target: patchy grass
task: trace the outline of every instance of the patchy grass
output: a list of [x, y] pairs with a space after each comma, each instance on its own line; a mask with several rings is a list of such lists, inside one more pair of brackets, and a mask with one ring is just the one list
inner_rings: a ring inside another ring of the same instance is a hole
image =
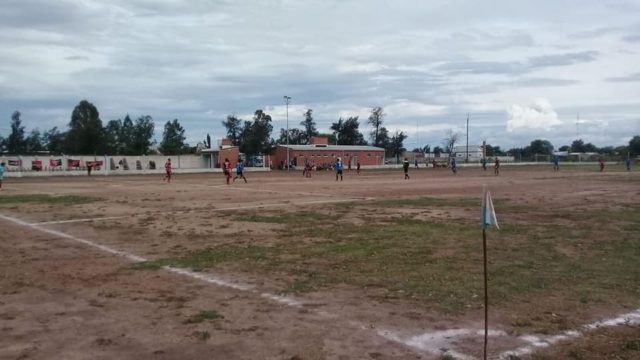
[[171, 266], [191, 269], [195, 271], [200, 271], [204, 269], [214, 267], [222, 263], [229, 262], [244, 262], [249, 264], [257, 262], [265, 261], [269, 252], [274, 252], [273, 248], [258, 246], [249, 246], [245, 247], [230, 245], [222, 245], [214, 247], [210, 247], [203, 250], [196, 251], [192, 251], [183, 256], [166, 258], [136, 263], [130, 266], [134, 269], [141, 270], [157, 270], [164, 266]]
[[371, 205], [375, 207], [390, 208], [404, 207], [425, 208], [430, 208], [437, 207], [435, 208], [448, 207], [460, 207], [464, 208], [469, 207], [480, 207], [480, 198], [445, 198], [423, 197], [422, 198], [392, 199], [371, 201]]
[[[271, 246], [221, 245], [191, 252], [183, 256], [166, 258], [134, 265], [137, 269], [154, 269], [167, 265], [201, 270], [231, 263], [234, 268], [276, 276], [283, 279], [280, 293], [305, 293], [343, 285], [363, 290], [366, 296], [385, 301], [399, 299], [419, 302], [434, 311], [457, 314], [482, 307], [482, 241], [479, 226], [466, 219], [418, 219], [411, 216], [380, 218], [373, 222], [366, 219], [372, 204], [350, 206], [350, 216], [362, 218], [360, 225], [337, 219], [327, 226], [327, 210], [267, 215], [260, 211], [233, 216], [235, 220], [294, 225], [280, 227], [276, 230], [280, 239], [291, 239]], [[536, 304], [539, 314], [556, 313], [557, 302], [540, 303], [547, 298], [561, 299], [563, 306], [579, 308], [593, 305], [640, 306], [640, 269], [637, 265], [640, 249], [637, 245], [637, 230], [640, 225], [640, 207], [635, 206], [618, 209], [595, 209], [571, 218], [571, 223], [558, 222], [543, 209], [512, 204], [512, 211], [525, 211], [531, 216], [501, 224], [501, 231], [489, 230], [488, 235], [491, 302], [497, 307], [512, 307], [515, 313], [519, 304]], [[521, 311], [512, 324], [519, 331], [549, 333], [570, 328], [581, 323], [576, 315], [523, 316]], [[410, 201], [400, 200], [384, 201], [385, 213], [407, 206], [434, 207], [479, 206], [476, 199], [441, 199], [423, 198]]]
[[207, 320], [210, 321], [221, 319], [225, 318], [215, 310], [203, 310], [184, 321], [185, 324], [191, 324], [200, 323]]
[[277, 224], [306, 225], [319, 222], [324, 222], [337, 220], [339, 218], [334, 215], [323, 214], [315, 212], [305, 211], [298, 211], [296, 212], [289, 212], [273, 215], [264, 215], [252, 213], [239, 215], [234, 217], [234, 220], [238, 221], [253, 222], [270, 223]]
[[99, 198], [89, 196], [71, 195], [57, 195], [35, 194], [30, 194], [28, 195], [18, 195], [0, 196], [0, 205], [31, 203], [34, 204], [61, 205], [65, 206], [89, 203], [99, 200]]

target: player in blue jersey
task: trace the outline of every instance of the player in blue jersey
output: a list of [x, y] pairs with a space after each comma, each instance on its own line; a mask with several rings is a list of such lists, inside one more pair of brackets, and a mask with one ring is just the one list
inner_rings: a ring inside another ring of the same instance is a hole
[[236, 176], [232, 179], [234, 183], [236, 179], [240, 178], [243, 179], [247, 184], [247, 180], [243, 173], [244, 166], [242, 161], [238, 161], [236, 168], [236, 172], [237, 172]]
[[335, 163], [334, 167], [336, 171], [336, 181], [338, 181], [338, 177], [339, 177], [341, 182], [343, 179], [343, 164], [340, 158], [337, 158]]

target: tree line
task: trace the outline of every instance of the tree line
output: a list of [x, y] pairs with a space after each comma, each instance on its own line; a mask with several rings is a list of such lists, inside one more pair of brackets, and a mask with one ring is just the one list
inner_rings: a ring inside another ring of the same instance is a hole
[[[73, 110], [66, 132], [55, 127], [41, 133], [39, 129], [34, 129], [27, 135], [19, 111], [15, 111], [11, 117], [11, 132], [6, 138], [0, 137], [0, 150], [12, 154], [35, 154], [43, 152], [53, 154], [136, 155], [145, 155], [154, 153], [150, 148], [157, 143], [153, 139], [155, 124], [153, 118], [148, 115], [141, 116], [134, 120], [127, 115], [122, 119], [110, 120], [104, 126], [95, 105], [83, 99]], [[181, 154], [193, 152], [194, 148], [187, 147], [184, 129], [177, 119], [165, 123], [162, 140], [158, 149], [163, 154]]]
[[358, 115], [346, 118], [340, 118], [330, 126], [331, 133], [321, 133], [317, 130], [316, 123], [313, 117], [313, 109], [308, 109], [303, 115], [303, 119], [299, 124], [301, 128], [296, 127], [287, 129], [281, 128], [277, 139], [271, 139], [272, 128], [270, 115], [266, 114], [261, 110], [256, 110], [251, 121], [244, 121], [233, 115], [229, 115], [222, 123], [226, 130], [227, 134], [233, 145], [239, 146], [240, 152], [248, 154], [263, 154], [271, 152], [275, 146], [287, 144], [294, 145], [304, 145], [309, 144], [312, 137], [317, 136], [323, 136], [328, 138], [330, 144], [341, 145], [369, 145], [384, 148], [386, 153], [399, 159], [405, 149], [403, 143], [408, 136], [401, 131], [397, 131], [392, 134], [383, 126], [385, 114], [382, 107], [373, 107], [366, 122], [374, 129], [369, 134], [371, 143], [367, 142], [364, 135], [360, 131], [360, 124]]
[[[20, 111], [15, 111], [11, 117], [11, 132], [6, 138], [0, 137], [0, 151], [12, 154], [29, 154], [45, 152], [53, 154], [138, 155], [154, 154], [152, 147], [157, 144], [153, 139], [155, 124], [152, 116], [144, 115], [132, 120], [128, 114], [122, 119], [109, 120], [104, 126], [97, 108], [87, 100], [82, 100], [73, 110], [66, 131], [54, 127], [41, 133], [37, 128], [27, 134], [23, 125]], [[390, 133], [384, 125], [385, 115], [383, 107], [372, 107], [366, 122], [372, 129], [368, 132], [369, 143], [360, 129], [359, 116], [341, 117], [330, 125], [331, 133], [320, 133], [317, 129], [311, 108], [305, 112], [299, 128], [281, 129], [277, 139], [272, 138], [273, 127], [271, 116], [260, 109], [255, 111], [251, 120], [243, 120], [234, 115], [229, 115], [222, 123], [232, 144], [239, 147], [242, 153], [254, 155], [271, 153], [277, 145], [286, 144], [299, 145], [309, 144], [312, 136], [326, 136], [331, 144], [344, 145], [371, 145], [385, 149], [387, 155], [399, 159], [405, 150], [404, 143], [408, 135], [401, 131]], [[185, 143], [185, 130], [177, 119], [165, 122], [161, 143], [157, 146], [160, 153], [168, 155], [194, 153], [197, 149]], [[562, 146], [557, 150], [575, 152], [593, 152], [606, 155], [627, 154], [634, 156], [640, 155], [640, 136], [636, 135], [624, 146], [599, 148], [578, 138], [569, 145]], [[498, 146], [486, 145], [487, 156], [497, 156], [512, 155], [519, 159], [532, 159], [537, 155], [551, 155], [555, 147], [547, 140], [537, 139], [525, 147], [503, 150]], [[449, 130], [442, 142], [442, 146], [414, 148], [413, 152], [432, 153], [451, 153], [460, 135]], [[208, 134], [202, 143], [206, 149], [211, 147], [211, 140]]]

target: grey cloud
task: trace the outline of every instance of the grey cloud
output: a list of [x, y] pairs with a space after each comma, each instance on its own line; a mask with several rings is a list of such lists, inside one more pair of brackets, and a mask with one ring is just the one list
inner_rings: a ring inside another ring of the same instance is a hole
[[441, 65], [435, 69], [444, 71], [451, 75], [466, 74], [492, 74], [515, 75], [530, 72], [534, 70], [550, 67], [572, 65], [589, 62], [596, 60], [599, 53], [596, 51], [586, 51], [582, 52], [546, 55], [528, 58], [526, 61], [499, 62], [487, 61], [471, 61], [451, 62]]
[[493, 84], [502, 86], [525, 87], [558, 87], [574, 85], [581, 82], [577, 80], [565, 79], [550, 78], [524, 77], [513, 81], [503, 82], [497, 82]]
[[90, 59], [90, 58], [86, 56], [74, 55], [73, 56], [69, 56], [65, 57], [65, 60], [74, 61], [89, 61]]
[[616, 77], [612, 77], [605, 79], [609, 82], [640, 82], [640, 73], [634, 73], [636, 74], [631, 74], [627, 76]]
[[640, 41], [640, 34], [630, 34], [632, 35], [627, 35], [622, 37], [623, 40], [630, 43], [639, 43]]
[[572, 65], [582, 63], [591, 62], [596, 60], [599, 54], [597, 51], [585, 51], [583, 52], [571, 53], [547, 55], [529, 58], [528, 62], [530, 67], [535, 68]]

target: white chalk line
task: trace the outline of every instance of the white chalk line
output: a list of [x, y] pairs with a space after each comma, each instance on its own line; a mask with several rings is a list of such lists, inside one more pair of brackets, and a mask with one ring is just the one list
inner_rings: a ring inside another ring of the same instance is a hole
[[352, 202], [361, 200], [364, 201], [371, 200], [374, 198], [364, 198], [360, 199], [352, 198], [347, 199], [317, 200], [314, 201], [294, 202], [270, 203], [220, 208], [200, 209], [181, 210], [175, 211], [148, 212], [119, 216], [71, 219], [39, 222], [29, 223], [30, 225], [37, 226], [86, 222], [90, 222], [112, 220], [128, 218], [135, 216], [144, 216], [164, 214], [183, 214], [197, 211], [208, 212], [213, 212], [235, 210], [255, 209], [262, 208], [302, 205], [308, 205], [329, 203]]
[[[457, 359], [464, 360], [471, 360], [475, 358], [452, 349], [452, 341], [458, 338], [473, 336], [484, 336], [484, 330], [462, 329], [448, 329], [450, 330], [435, 331], [407, 337], [394, 332], [382, 330], [378, 331], [378, 334], [383, 337], [406, 345], [410, 347], [437, 355], [448, 355]], [[507, 336], [505, 332], [497, 330], [490, 330], [488, 335], [493, 337], [502, 336]]]
[[569, 330], [557, 335], [550, 336], [546, 336], [525, 335], [518, 338], [530, 344], [513, 350], [502, 352], [499, 357], [501, 359], [507, 359], [511, 356], [520, 356], [532, 353], [536, 349], [548, 347], [562, 341], [582, 336], [586, 332], [595, 330], [599, 328], [617, 326], [629, 324], [630, 325], [640, 325], [640, 309], [612, 318], [594, 322], [583, 326], [577, 330]]
[[80, 222], [89, 222], [105, 220], [122, 219], [120, 218], [130, 217], [128, 216], [111, 216], [109, 217], [100, 217], [90, 218], [70, 219], [66, 220], [48, 221], [42, 222], [30, 223], [30, 225], [39, 226], [57, 224], [73, 223]]

